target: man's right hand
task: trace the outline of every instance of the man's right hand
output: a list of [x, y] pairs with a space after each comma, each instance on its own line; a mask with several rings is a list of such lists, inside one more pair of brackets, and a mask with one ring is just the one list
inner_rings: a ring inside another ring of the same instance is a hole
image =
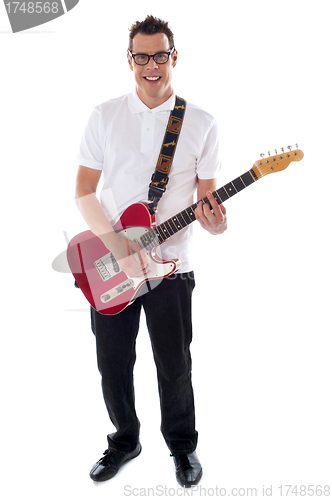
[[140, 247], [136, 242], [127, 239], [120, 236], [114, 231], [100, 237], [105, 245], [113, 255], [120, 267], [122, 271], [126, 273], [128, 277], [141, 277], [147, 274], [150, 269], [150, 260], [148, 255], [145, 250]]

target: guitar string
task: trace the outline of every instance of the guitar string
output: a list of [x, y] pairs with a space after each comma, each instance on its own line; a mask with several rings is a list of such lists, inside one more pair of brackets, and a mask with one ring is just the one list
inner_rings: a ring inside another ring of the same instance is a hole
[[[209, 203], [208, 198], [204, 197], [182, 211], [151, 229], [144, 235], [144, 240], [149, 239], [147, 235], [152, 235], [152, 238], [146, 243], [141, 239], [144, 247], [147, 248], [152, 245], [156, 238], [160, 244], [167, 240], [167, 239], [186, 227], [197, 219], [191, 217], [200, 202]], [[255, 165], [251, 169], [227, 184], [214, 191], [213, 194], [218, 204], [224, 203], [228, 199], [244, 189], [254, 182], [271, 173], [271, 164], [267, 159], [266, 161], [270, 164]], [[246, 184], [243, 180], [244, 177], [249, 175], [253, 179], [252, 182]], [[227, 198], [223, 199], [221, 195], [221, 190], [224, 190]], [[225, 188], [232, 185], [235, 191], [231, 192], [232, 187], [229, 187], [229, 193]], [[184, 225], [180, 222], [179, 217], [183, 218]], [[176, 226], [175, 220], [177, 220], [180, 226]], [[184, 213], [186, 213], [189, 221], [186, 220]], [[160, 241], [165, 235], [166, 232], [168, 236]], [[286, 154], [288, 160], [290, 158], [290, 154]], [[284, 163], [285, 158], [279, 158]], [[256, 177], [255, 180], [252, 176], [253, 172]], [[238, 184], [240, 181], [244, 186]], [[275, 172], [280, 171], [279, 167]], [[280, 163], [275, 165], [280, 167]], [[175, 230], [171, 227], [174, 226]]]

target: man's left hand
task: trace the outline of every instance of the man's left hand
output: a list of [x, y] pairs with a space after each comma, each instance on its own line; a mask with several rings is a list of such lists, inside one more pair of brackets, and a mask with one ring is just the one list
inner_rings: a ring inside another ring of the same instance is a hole
[[[219, 205], [210, 191], [208, 191], [206, 195], [210, 203], [204, 203], [200, 201], [195, 211], [195, 216], [203, 228], [209, 232], [214, 235], [222, 234], [227, 228], [227, 221], [226, 210], [223, 204]], [[213, 210], [209, 209], [211, 204], [212, 209]]]

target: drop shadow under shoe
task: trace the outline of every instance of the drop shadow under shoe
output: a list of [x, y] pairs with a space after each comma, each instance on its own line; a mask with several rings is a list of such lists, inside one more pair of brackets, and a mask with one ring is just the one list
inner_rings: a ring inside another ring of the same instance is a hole
[[104, 456], [94, 465], [90, 472], [90, 478], [95, 481], [99, 482], [108, 480], [115, 476], [123, 464], [136, 457], [141, 453], [141, 445], [139, 442], [136, 449], [131, 452], [126, 453], [108, 449], [104, 452]]
[[190, 487], [197, 484], [200, 480], [202, 476], [202, 467], [198, 459], [196, 452], [188, 453], [190, 454], [180, 453], [172, 453], [176, 471], [176, 478], [180, 485], [186, 487]]

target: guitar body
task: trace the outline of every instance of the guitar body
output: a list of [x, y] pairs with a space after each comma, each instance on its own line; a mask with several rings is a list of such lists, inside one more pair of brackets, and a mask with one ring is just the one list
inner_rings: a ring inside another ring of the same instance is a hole
[[[180, 266], [180, 261], [176, 259], [171, 261], [164, 261], [158, 255], [156, 247], [149, 251], [150, 261], [150, 270], [144, 277], [134, 278], [128, 277], [120, 268], [112, 255], [100, 239], [90, 231], [86, 231], [75, 236], [68, 245], [67, 254], [68, 263], [77, 284], [92, 307], [102, 314], [112, 315], [120, 313], [139, 296], [149, 291], [157, 286], [163, 278], [172, 275]], [[119, 235], [130, 240], [137, 240], [154, 226], [154, 219], [144, 203], [137, 203], [127, 208], [114, 228]]]

